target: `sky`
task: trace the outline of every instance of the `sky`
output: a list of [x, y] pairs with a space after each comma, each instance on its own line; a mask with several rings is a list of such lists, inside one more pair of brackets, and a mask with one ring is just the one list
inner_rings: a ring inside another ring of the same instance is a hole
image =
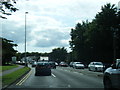
[[40, 53], [49, 52], [47, 53], [52, 52], [52, 49], [60, 47], [65, 47], [69, 53], [71, 51], [70, 47], [69, 42], [71, 39], [70, 33], [72, 28], [74, 28], [77, 23], [82, 23], [82, 21], [84, 21], [88, 20], [89, 22], [93, 20], [91, 19], [94, 19], [96, 14], [101, 11], [101, 6], [102, 6], [108, 3], [115, 4], [117, 7], [120, 0], [17, 0], [17, 2], [15, 5], [19, 10], [15, 12], [12, 12], [12, 15], [8, 16], [7, 15], [7, 19], [0, 19], [1, 26], [0, 24], [1, 31], [0, 36], [1, 36], [7, 39], [12, 40], [19, 46], [15, 47], [15, 49], [19, 51], [17, 52], [24, 52], [25, 50], [25, 12], [28, 12], [28, 14], [26, 14], [26, 31], [27, 31], [26, 35], [27, 48], [27, 52], [42, 52]]

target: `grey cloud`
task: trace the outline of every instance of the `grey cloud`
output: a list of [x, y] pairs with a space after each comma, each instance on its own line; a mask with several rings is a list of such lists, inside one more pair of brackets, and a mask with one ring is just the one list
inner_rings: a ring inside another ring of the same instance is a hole
[[[9, 23], [9, 24], [4, 23], [6, 24], [2, 24], [2, 36], [5, 38], [12, 40], [16, 43], [18, 44], [19, 43], [23, 43], [25, 39], [25, 29], [24, 25], [22, 26], [17, 26], [18, 23], [14, 22], [10, 22], [10, 21], [6, 23]], [[29, 32], [31, 32], [32, 28], [31, 26], [28, 26], [29, 31], [28, 29], [27, 32], [27, 40], [31, 40], [32, 38], [31, 36], [30, 38]]]
[[[40, 36], [41, 34], [43, 38], [37, 40], [37, 42], [35, 46], [40, 47], [46, 47], [59, 46], [68, 46], [67, 43], [63, 43], [60, 41], [64, 40], [68, 40], [70, 36], [69, 37], [69, 33], [64, 33], [59, 31], [53, 30], [48, 30], [46, 31], [47, 30], [39, 32], [40, 33], [41, 33]], [[46, 38], [48, 39], [45, 39]], [[38, 32], [37, 32], [37, 33], [38, 33]]]

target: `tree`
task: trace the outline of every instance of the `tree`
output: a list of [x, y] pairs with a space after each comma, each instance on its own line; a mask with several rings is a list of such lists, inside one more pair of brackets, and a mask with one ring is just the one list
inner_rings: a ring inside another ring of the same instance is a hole
[[[119, 56], [120, 50], [120, 17], [120, 11], [118, 12], [117, 13], [117, 9], [114, 4], [112, 5], [109, 3], [103, 6], [102, 6], [101, 10], [102, 11], [97, 14], [96, 13], [95, 19], [92, 20], [92, 22], [89, 22], [87, 21], [80, 24], [79, 22], [75, 27], [75, 29], [71, 29], [71, 39], [70, 44], [72, 51], [72, 55], [76, 56], [77, 61], [81, 61], [85, 62], [96, 61], [109, 62], [109, 63], [113, 62], [113, 50], [115, 47], [116, 51], [116, 58], [120, 58], [120, 54]], [[113, 42], [114, 44], [113, 37], [114, 39], [113, 34], [115, 32], [116, 32], [115, 39], [115, 45], [116, 45], [113, 49]]]
[[17, 51], [16, 50], [15, 51], [13, 47], [18, 45], [16, 44], [11, 43], [14, 42], [12, 40], [8, 40], [4, 38], [1, 38], [0, 39], [2, 39], [2, 63], [4, 66], [7, 62], [7, 65], [11, 60], [12, 56], [16, 56], [15, 55]]
[[[12, 4], [16, 4], [16, 0], [1, 0], [0, 3], [0, 18], [7, 19], [4, 15], [11, 15], [10, 11], [11, 12], [16, 12], [18, 9]], [[10, 12], [7, 12], [8, 11]]]
[[97, 31], [98, 31], [96, 40], [96, 44], [98, 53], [98, 58], [105, 60], [105, 62], [112, 62], [114, 58], [113, 53], [114, 49], [113, 51], [114, 47], [113, 46], [114, 41], [113, 40], [114, 36], [113, 35], [114, 31], [112, 30], [115, 30], [117, 27], [118, 26], [117, 21], [118, 21], [117, 18], [117, 9], [114, 4], [112, 6], [109, 2], [108, 4], [104, 5], [101, 10], [103, 10], [97, 14], [95, 18], [96, 23], [98, 28]]
[[50, 60], [57, 61], [55, 62], [65, 61], [67, 57], [67, 50], [63, 47], [61, 48], [57, 48], [53, 49], [51, 53], [50, 54]]
[[74, 59], [74, 61], [83, 61], [83, 63], [85, 58], [86, 60], [87, 56], [85, 55], [87, 50], [88, 50], [87, 47], [86, 41], [87, 43], [86, 39], [87, 41], [86, 35], [86, 31], [87, 31], [89, 27], [89, 23], [87, 20], [86, 22], [82, 22], [82, 24], [78, 23], [75, 28], [76, 29], [71, 29], [71, 33], [70, 36], [71, 34], [71, 39], [70, 43], [71, 49], [74, 51], [71, 53]]

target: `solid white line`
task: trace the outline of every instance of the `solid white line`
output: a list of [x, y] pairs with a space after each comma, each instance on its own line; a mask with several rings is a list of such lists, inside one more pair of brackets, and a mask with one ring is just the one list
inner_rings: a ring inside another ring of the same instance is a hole
[[57, 77], [53, 74], [52, 72], [52, 76], [55, 77]]

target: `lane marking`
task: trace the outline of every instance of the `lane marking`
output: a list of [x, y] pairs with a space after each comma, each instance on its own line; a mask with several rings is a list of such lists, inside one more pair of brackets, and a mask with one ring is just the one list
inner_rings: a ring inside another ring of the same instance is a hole
[[57, 77], [53, 74], [52, 72], [52, 76], [55, 77]]
[[69, 89], [71, 86], [72, 85], [68, 85]]
[[27, 76], [19, 85], [23, 84], [29, 77], [31, 74], [31, 73], [27, 75]]
[[19, 81], [16, 85], [21, 85], [24, 81], [25, 83], [26, 78], [27, 80], [30, 75], [31, 75], [32, 71], [32, 69], [26, 76]]

